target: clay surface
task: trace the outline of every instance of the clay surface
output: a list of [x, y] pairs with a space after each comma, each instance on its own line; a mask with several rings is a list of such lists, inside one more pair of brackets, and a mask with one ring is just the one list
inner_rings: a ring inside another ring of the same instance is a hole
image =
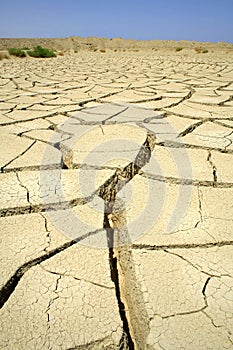
[[180, 350], [233, 349], [233, 260], [233, 203], [233, 68], [231, 54], [218, 51], [202, 55], [195, 52], [155, 51], [145, 48], [141, 51], [114, 52], [113, 47], [104, 53], [85, 50], [51, 59], [12, 59], [0, 61], [0, 136], [1, 144], [0, 167], [1, 278], [0, 283], [0, 348], [8, 350], [146, 349]]

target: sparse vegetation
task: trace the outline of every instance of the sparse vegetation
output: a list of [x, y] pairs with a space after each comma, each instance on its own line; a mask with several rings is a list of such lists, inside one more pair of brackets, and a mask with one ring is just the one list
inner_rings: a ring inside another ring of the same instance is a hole
[[19, 48], [9, 48], [8, 51], [10, 55], [13, 55], [19, 57], [26, 57], [27, 55], [27, 54], [32, 57], [39, 57], [43, 58], [56, 57], [56, 54], [54, 50], [49, 50], [51, 49], [44, 48], [38, 45], [39, 46], [35, 46], [33, 50], [31, 50], [27, 47]]
[[31, 57], [41, 58], [45, 58], [56, 57], [56, 54], [54, 50], [49, 50], [51, 49], [44, 48], [38, 45], [39, 46], [35, 46], [34, 49], [27, 52]]
[[107, 51], [105, 49], [101, 49], [99, 50], [101, 53], [105, 53]]
[[208, 53], [208, 50], [199, 48], [196, 48], [195, 50], [198, 54], [203, 53]]
[[9, 54], [17, 57], [21, 57], [22, 59], [22, 57], [26, 57], [26, 55], [25, 51], [21, 50], [23, 49], [15, 48], [9, 48], [8, 50]]
[[183, 50], [183, 48], [181, 47], [177, 47], [176, 50], [178, 52]]

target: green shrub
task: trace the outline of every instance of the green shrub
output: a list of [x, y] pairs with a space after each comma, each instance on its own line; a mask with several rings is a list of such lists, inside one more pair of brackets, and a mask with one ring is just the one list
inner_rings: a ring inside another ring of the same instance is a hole
[[202, 53], [208, 53], [208, 50], [203, 50]]
[[22, 47], [21, 50], [25, 50], [26, 51], [30, 50], [30, 48], [26, 47]]
[[34, 47], [34, 49], [29, 51], [28, 50], [28, 54], [32, 57], [36, 57], [39, 58], [37, 57], [45, 58], [56, 57], [56, 52], [55, 54], [54, 50], [50, 50], [46, 48], [44, 48], [38, 45], [39, 46]]
[[177, 47], [176, 50], [178, 52], [184, 49], [181, 47]]
[[15, 48], [9, 48], [8, 51], [10, 55], [13, 55], [19, 57], [26, 57], [26, 53], [21, 49]]

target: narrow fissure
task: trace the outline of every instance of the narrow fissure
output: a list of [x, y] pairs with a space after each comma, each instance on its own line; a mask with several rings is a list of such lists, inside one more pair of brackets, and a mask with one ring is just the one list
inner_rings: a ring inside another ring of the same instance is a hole
[[226, 246], [233, 246], [233, 240], [231, 240], [229, 241], [210, 242], [204, 243], [200, 243], [180, 244], [160, 245], [138, 244], [132, 244], [132, 249], [143, 250], [143, 249], [148, 250], [153, 250], [155, 251], [169, 249], [191, 249], [198, 248], [202, 249], [219, 247], [220, 248]]
[[208, 121], [208, 119], [204, 119], [196, 123], [191, 125], [183, 131], [176, 137], [180, 138], [178, 137], [183, 137], [187, 135], [188, 134], [192, 133], [194, 130]]
[[66, 201], [60, 202], [56, 202], [44, 204], [35, 204], [31, 205], [29, 204], [22, 207], [18, 206], [19, 207], [13, 207], [0, 209], [0, 217], [3, 217], [19, 215], [25, 215], [31, 213], [40, 213], [47, 212], [51, 211], [64, 210], [75, 207], [75, 206], [79, 205], [83, 205], [88, 203], [92, 201], [96, 193], [94, 191], [94, 193], [89, 196], [90, 197], [76, 198]]
[[209, 162], [210, 165], [212, 169], [213, 175], [213, 187], [216, 187], [216, 184], [218, 180], [217, 177], [217, 169], [215, 165], [212, 160], [212, 154], [210, 150], [208, 151], [207, 162]]
[[109, 261], [111, 278], [115, 286], [115, 291], [118, 304], [119, 312], [123, 325], [123, 334], [119, 346], [119, 350], [124, 350], [126, 345], [128, 350], [134, 350], [135, 348], [130, 332], [128, 320], [126, 315], [125, 306], [121, 298], [119, 278], [118, 265], [117, 257], [114, 254], [114, 230], [111, 226], [109, 220], [109, 216], [113, 209], [112, 203], [105, 202], [104, 225], [104, 229], [106, 230], [107, 238], [109, 253]]
[[191, 144], [187, 143], [181, 143], [173, 141], [167, 140], [163, 141], [160, 141], [156, 142], [157, 147], [158, 146], [170, 148], [178, 148], [197, 149], [201, 149], [209, 151], [209, 150], [218, 152], [226, 154], [233, 154], [233, 150], [231, 149], [225, 149], [217, 147], [212, 147], [200, 145]]
[[40, 256], [25, 263], [19, 267], [6, 283], [0, 290], [0, 310], [8, 300], [13, 293], [14, 291], [21, 279], [28, 270], [33, 267], [49, 259], [63, 251], [83, 240], [93, 235], [97, 234], [100, 230], [95, 230], [97, 231], [89, 232], [71, 241], [65, 243], [61, 246], [50, 251]]
[[166, 106], [166, 108], [170, 108], [175, 107], [179, 105], [185, 101], [190, 99], [193, 95], [195, 91], [192, 87], [188, 88], [190, 89], [189, 93], [178, 101], [179, 102], [175, 102], [171, 104], [168, 106]]
[[25, 150], [12, 159], [7, 163], [3, 166], [2, 166], [0, 170], [2, 174], [4, 171], [5, 167], [6, 167], [12, 163], [14, 161], [21, 157], [33, 147], [36, 143], [36, 141], [33, 141]]
[[206, 294], [205, 294], [207, 286], [211, 279], [211, 277], [208, 277], [206, 281], [202, 290], [202, 294], [203, 294], [205, 298], [206, 296]]

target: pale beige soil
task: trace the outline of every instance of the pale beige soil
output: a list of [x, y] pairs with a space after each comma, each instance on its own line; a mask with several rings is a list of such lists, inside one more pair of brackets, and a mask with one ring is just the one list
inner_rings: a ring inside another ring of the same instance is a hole
[[25, 47], [32, 48], [37, 45], [57, 50], [62, 53], [77, 52], [85, 50], [94, 52], [98, 51], [103, 53], [107, 51], [118, 52], [138, 52], [142, 51], [151, 52], [176, 52], [176, 54], [201, 54], [204, 50], [208, 50], [208, 53], [231, 54], [233, 53], [233, 44], [221, 42], [217, 43], [189, 41], [181, 40], [182, 41], [163, 40], [137, 41], [132, 39], [127, 40], [120, 38], [115, 38], [109, 39], [105, 38], [93, 37], [81, 38], [83, 37], [71, 36], [73, 37], [61, 38], [0, 38], [0, 50], [6, 50], [11, 47], [21, 48]]
[[[233, 349], [233, 260], [233, 201], [233, 74], [232, 45], [164, 42], [138, 43], [134, 41], [86, 39], [78, 46], [82, 39], [74, 37], [54, 40], [0, 39], [0, 51], [10, 46], [23, 47], [38, 44], [66, 53], [53, 59], [14, 58], [0, 60], [0, 137], [1, 141], [0, 208], [1, 241], [0, 348], [10, 350], [126, 349], [205, 350]], [[206, 54], [195, 52], [198, 47], [209, 50]], [[114, 246], [109, 248], [108, 244], [114, 235]], [[176, 47], [184, 48], [176, 53]]]

